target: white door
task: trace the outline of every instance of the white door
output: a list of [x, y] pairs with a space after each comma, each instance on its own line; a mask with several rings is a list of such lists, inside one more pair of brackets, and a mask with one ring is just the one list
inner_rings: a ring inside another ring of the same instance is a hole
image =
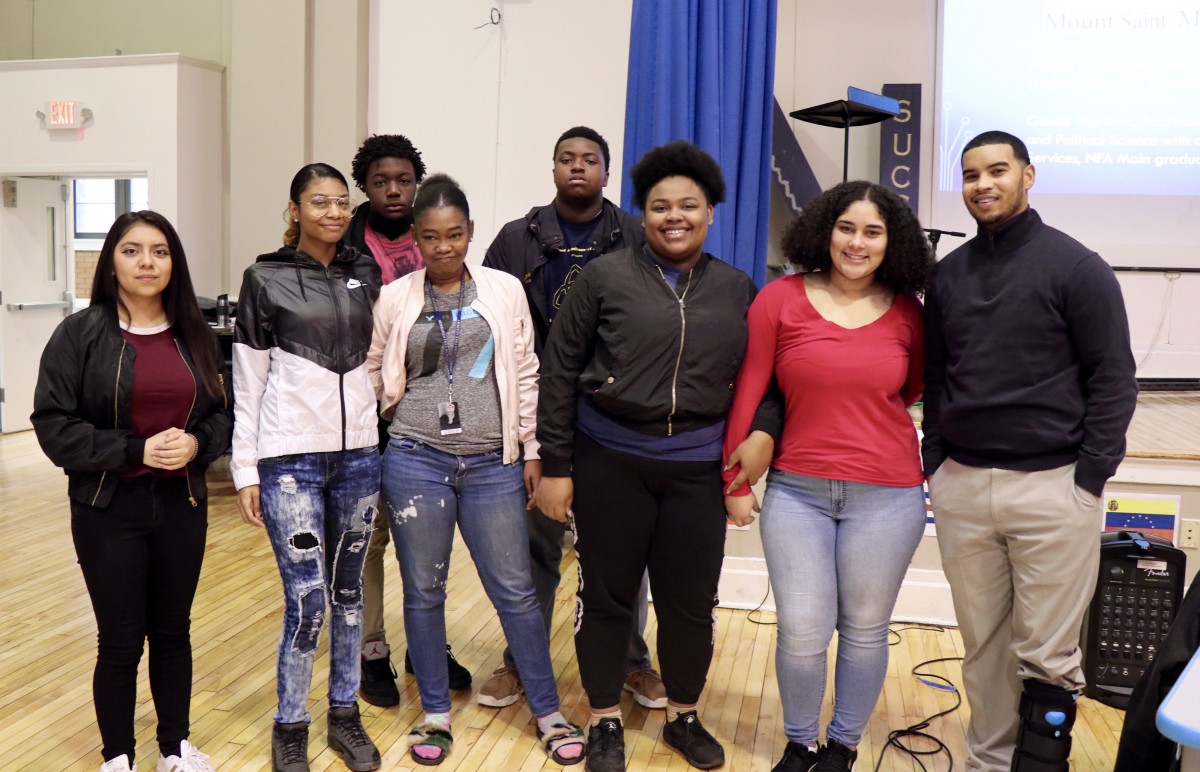
[[5, 195], [0, 211], [0, 365], [0, 434], [32, 428], [29, 420], [41, 353], [53, 331], [69, 311], [63, 183], [41, 179], [7, 178], [16, 185], [15, 206], [11, 206], [11, 195]]

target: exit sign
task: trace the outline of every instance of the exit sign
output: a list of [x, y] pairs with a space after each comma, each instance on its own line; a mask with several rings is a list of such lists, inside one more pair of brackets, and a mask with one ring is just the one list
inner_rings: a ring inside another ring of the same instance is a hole
[[79, 128], [83, 126], [84, 120], [84, 107], [82, 102], [71, 100], [47, 102], [46, 117], [46, 128], [51, 129]]

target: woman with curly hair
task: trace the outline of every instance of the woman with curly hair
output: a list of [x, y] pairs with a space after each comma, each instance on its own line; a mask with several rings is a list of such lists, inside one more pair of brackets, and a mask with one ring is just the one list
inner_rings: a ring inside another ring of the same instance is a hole
[[601, 772], [626, 768], [620, 702], [625, 670], [625, 644], [633, 628], [641, 577], [648, 568], [659, 630], [658, 649], [668, 701], [663, 741], [682, 752], [692, 766], [708, 769], [724, 763], [724, 748], [701, 726], [696, 709], [713, 652], [713, 613], [723, 555], [726, 521], [721, 492], [721, 446], [733, 382], [747, 342], [746, 313], [757, 289], [747, 275], [702, 250], [714, 207], [724, 199], [725, 185], [718, 163], [697, 147], [681, 140], [651, 150], [631, 169], [635, 201], [642, 210], [646, 243], [595, 258], [579, 273], [552, 326], [542, 363], [537, 429], [544, 474], [537, 498], [544, 515], [563, 522], [572, 511], [580, 577], [576, 613], [575, 640], [582, 683], [592, 708], [586, 769]]
[[[728, 453], [747, 437], [753, 410], [775, 376], [785, 396], [784, 428], [772, 461], [762, 511], [762, 540], [778, 616], [776, 668], [788, 744], [774, 772], [852, 769], [860, 736], [880, 695], [887, 665], [887, 626], [904, 574], [924, 531], [925, 507], [916, 433], [906, 408], [918, 399], [923, 387], [923, 315], [916, 295], [926, 288], [934, 262], [919, 222], [899, 196], [875, 184], [860, 181], [839, 184], [814, 200], [788, 229], [782, 251], [803, 273], [775, 281], [760, 292], [749, 312], [749, 345], [738, 376], [725, 444]], [[826, 684], [826, 652], [835, 628], [839, 633], [835, 680], [835, 704], [825, 746], [818, 749], [819, 717]], [[744, 484], [725, 499], [732, 517], [746, 516], [758, 505]], [[737, 467], [725, 471], [731, 481]]]

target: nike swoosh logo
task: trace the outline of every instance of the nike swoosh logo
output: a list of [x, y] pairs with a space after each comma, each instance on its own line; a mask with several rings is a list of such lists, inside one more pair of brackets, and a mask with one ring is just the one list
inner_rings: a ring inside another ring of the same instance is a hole
[[354, 289], [359, 287], [364, 286], [362, 282], [356, 279], [352, 278], [348, 278], [346, 282], [347, 289]]

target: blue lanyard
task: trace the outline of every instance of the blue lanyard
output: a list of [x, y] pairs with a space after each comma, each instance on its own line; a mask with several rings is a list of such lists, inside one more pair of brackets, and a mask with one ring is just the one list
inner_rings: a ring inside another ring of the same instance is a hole
[[430, 304], [440, 331], [442, 340], [442, 347], [445, 360], [449, 386], [448, 402], [453, 402], [453, 376], [459, 350], [462, 312], [465, 291], [466, 269], [464, 264], [460, 278], [460, 287], [457, 305], [457, 314], [452, 314], [452, 327], [454, 334], [454, 341], [452, 350], [447, 347], [447, 336], [441, 313], [437, 306], [436, 296], [431, 282], [427, 276], [426, 285]]

